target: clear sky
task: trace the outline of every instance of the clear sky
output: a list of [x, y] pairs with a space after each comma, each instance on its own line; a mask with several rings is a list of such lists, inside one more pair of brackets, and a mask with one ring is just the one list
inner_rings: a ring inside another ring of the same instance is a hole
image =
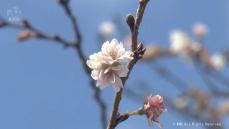
[[[72, 49], [63, 49], [63, 47], [54, 43], [40, 40], [33, 40], [23, 43], [17, 43], [15, 36], [20, 31], [9, 29], [0, 29], [0, 129], [100, 129], [100, 123], [98, 118], [99, 112], [98, 108], [92, 97], [92, 92], [89, 86], [88, 78], [82, 70], [81, 64], [75, 53]], [[211, 52], [216, 52], [224, 48], [229, 48], [229, 0], [151, 0], [146, 10], [142, 25], [139, 31], [139, 38], [145, 44], [153, 42], [163, 47], [167, 47], [169, 32], [174, 29], [181, 29], [191, 34], [192, 25], [197, 22], [204, 22], [209, 28], [209, 33], [206, 39], [206, 42]], [[126, 14], [130, 12], [134, 15], [138, 4], [138, 0], [72, 0], [71, 5], [78, 20], [83, 38], [83, 48], [87, 55], [98, 51], [97, 35], [98, 27], [102, 21], [113, 20], [115, 16], [121, 17], [124, 24]], [[7, 10], [17, 7], [21, 12], [20, 16], [26, 17], [33, 25], [42, 30], [51, 34], [58, 33], [69, 39], [73, 39], [73, 35], [70, 23], [62, 9], [55, 0], [0, 0], [0, 15], [8, 20]], [[151, 93], [173, 95], [177, 93], [176, 89], [163, 81], [144, 64], [137, 64], [127, 83], [129, 89], [138, 80], [146, 81], [155, 90]], [[172, 59], [168, 61], [163, 60], [164, 66], [169, 66], [171, 70], [177, 73], [182, 77], [190, 82], [195, 82], [201, 85], [203, 84], [192, 66], [186, 64], [178, 59]], [[119, 125], [116, 129], [140, 129], [159, 128], [155, 126], [150, 127], [147, 122], [145, 116], [134, 117]], [[183, 118], [169, 110], [161, 116], [161, 121], [164, 125], [164, 129], [178, 128], [171, 125], [175, 122], [183, 120]], [[135, 102], [131, 101], [124, 96], [121, 105], [121, 112], [134, 110], [143, 104], [140, 102]], [[114, 93], [110, 87], [101, 92], [108, 105], [108, 108], [111, 109]], [[116, 35], [116, 39], [122, 40], [123, 36]], [[195, 127], [186, 127], [190, 129]]]

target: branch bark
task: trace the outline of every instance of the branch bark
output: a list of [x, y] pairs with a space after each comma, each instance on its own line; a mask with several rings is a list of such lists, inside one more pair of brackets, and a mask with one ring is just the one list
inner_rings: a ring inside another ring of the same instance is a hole
[[[122, 82], [124, 86], [129, 76], [132, 69], [137, 62], [141, 57], [141, 55], [143, 55], [145, 51], [145, 49], [143, 49], [143, 45], [141, 43], [138, 47], [138, 30], [143, 17], [144, 11], [149, 0], [140, 0], [139, 2], [139, 6], [137, 10], [136, 17], [136, 19], [133, 23], [133, 17], [127, 17], [127, 23], [129, 26], [131, 31], [132, 43], [132, 50], [134, 54], [134, 59], [131, 61], [130, 62], [128, 66], [129, 70], [127, 77], [123, 78], [122, 77]], [[107, 129], [115, 129], [119, 122], [118, 123], [119, 106], [122, 98], [122, 94], [123, 90], [122, 88], [118, 93], [115, 94], [115, 96], [113, 104], [112, 113], [109, 123], [107, 127]], [[131, 19], [128, 19], [129, 18]]]
[[81, 45], [82, 39], [81, 35], [77, 22], [76, 18], [73, 14], [71, 9], [69, 5], [69, 0], [59, 0], [60, 5], [61, 4], [70, 20], [72, 24], [73, 30], [75, 34], [75, 38], [76, 40], [75, 44], [76, 44], [74, 48], [76, 49], [77, 55], [79, 56], [79, 60], [80, 59], [85, 72], [86, 72], [90, 79], [90, 85], [94, 92], [94, 98], [99, 106], [100, 108], [100, 119], [102, 127], [104, 129], [106, 128], [107, 114], [107, 110], [105, 102], [102, 99], [100, 93], [101, 95], [101, 91], [96, 87], [96, 84], [94, 80], [90, 77], [91, 73], [91, 71], [89, 67], [87, 66], [86, 62], [86, 58], [84, 52], [82, 50]]
[[135, 22], [133, 29], [132, 33], [131, 31], [132, 45], [132, 50], [135, 50], [137, 47], [138, 41], [138, 37], [137, 39], [138, 35], [138, 32], [140, 24], [142, 20], [145, 9], [147, 4], [149, 0], [139, 0], [139, 6], [137, 10]]

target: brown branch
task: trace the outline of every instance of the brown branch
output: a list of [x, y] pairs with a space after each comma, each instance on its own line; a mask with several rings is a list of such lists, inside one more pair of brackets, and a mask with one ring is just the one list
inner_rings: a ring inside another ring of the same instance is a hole
[[80, 33], [76, 18], [73, 14], [72, 11], [69, 6], [69, 0], [60, 0], [59, 3], [61, 4], [70, 20], [71, 20], [72, 26], [73, 24], [73, 29], [75, 34], [75, 38], [77, 39], [75, 43], [77, 44], [75, 48], [77, 51], [77, 52], [85, 71], [88, 75], [90, 79], [91, 88], [93, 89], [94, 93], [94, 98], [98, 104], [100, 108], [100, 119], [102, 126], [102, 128], [106, 129], [106, 123], [107, 117], [106, 113], [107, 111], [105, 103], [102, 99], [100, 95], [100, 91], [96, 86], [95, 82], [90, 76], [91, 71], [87, 65], [86, 63], [86, 59], [85, 55], [82, 50], [81, 45], [82, 38], [81, 37], [81, 33]]
[[82, 40], [81, 33], [80, 33], [76, 18], [73, 14], [71, 9], [69, 5], [69, 1], [71, 0], [59, 0], [60, 5], [63, 7], [67, 15], [71, 21], [75, 35], [76, 40], [77, 38], [76, 42], [77, 40], [76, 44], [80, 44]]
[[1, 27], [7, 27], [17, 29], [29, 31], [31, 33], [30, 37], [27, 38], [33, 38], [42, 39], [50, 41], [53, 41], [62, 45], [65, 47], [72, 47], [76, 46], [72, 43], [74, 42], [68, 41], [64, 39], [60, 36], [56, 34], [57, 35], [49, 35], [43, 32], [42, 32], [34, 27], [25, 19], [24, 18], [21, 22], [21, 24], [17, 24], [8, 22], [4, 20], [1, 21], [5, 24]]
[[135, 23], [132, 31], [131, 32], [132, 46], [132, 50], [135, 50], [137, 47], [138, 41], [137, 36], [138, 38], [138, 30], [143, 17], [144, 12], [147, 4], [149, 0], [139, 0], [139, 6], [137, 10], [135, 22], [133, 23]]
[[[117, 117], [120, 103], [122, 96], [123, 89], [119, 89], [121, 90], [119, 92], [115, 94], [115, 98], [113, 104], [111, 119], [110, 119], [107, 129], [114, 129], [117, 125]], [[129, 76], [131, 71], [132, 71], [132, 69], [137, 62], [141, 57], [139, 57], [139, 53], [140, 55], [144, 54], [145, 48], [144, 50], [142, 44], [138, 45], [142, 47], [138, 47], [138, 49], [137, 47], [138, 51], [135, 51], [134, 54], [134, 59], [130, 61], [129, 65], [128, 66], [129, 72], [127, 76], [127, 77], [122, 78], [122, 82], [124, 86]]]
[[90, 75], [91, 73], [90, 69], [89, 68], [86, 63], [86, 59], [82, 50], [80, 47], [80, 45], [77, 45], [76, 48], [77, 52], [82, 64], [83, 64], [82, 66], [84, 67], [84, 71], [86, 72], [90, 79], [90, 85], [93, 90], [94, 94], [94, 96], [93, 96], [96, 101], [96, 102], [99, 106], [100, 110], [100, 119], [102, 127], [104, 129], [106, 128], [107, 114], [107, 108], [105, 102], [102, 100], [100, 88], [99, 90], [96, 86], [96, 82], [92, 79]]
[[145, 112], [144, 108], [139, 108], [138, 110], [130, 112], [127, 112], [119, 116], [118, 116], [116, 125], [117, 124], [118, 124], [126, 120], [131, 116], [140, 115], [144, 115], [145, 113]]
[[[145, 50], [142, 44], [138, 44], [140, 45], [137, 47], [138, 41], [138, 29], [142, 20], [142, 19], [144, 12], [146, 6], [149, 0], [140, 0], [138, 9], [137, 10], [136, 18], [135, 22], [133, 22], [134, 18], [129, 15], [127, 17], [127, 23], [129, 26], [131, 31], [132, 43], [132, 50], [134, 53], [133, 57], [135, 58], [131, 61], [130, 62], [128, 66], [129, 70], [127, 77], [122, 78], [122, 82], [124, 86], [125, 84], [125, 83], [128, 78], [133, 67], [142, 56], [144, 54]], [[115, 98], [113, 103], [112, 114], [109, 123], [107, 127], [107, 129], [115, 129], [118, 123], [117, 118], [118, 120], [118, 115], [119, 107], [122, 96], [123, 89], [122, 89], [117, 93], [115, 94]]]
[[86, 72], [90, 79], [90, 85], [94, 92], [94, 98], [99, 106], [100, 108], [100, 119], [102, 127], [104, 129], [106, 128], [107, 114], [107, 109], [105, 103], [102, 99], [100, 93], [101, 95], [101, 91], [96, 87], [96, 83], [95, 82], [90, 76], [91, 75], [91, 71], [89, 67], [88, 67], [86, 63], [86, 59], [85, 55], [82, 50], [81, 45], [82, 40], [80, 31], [79, 30], [79, 29], [76, 18], [73, 14], [71, 9], [69, 5], [69, 0], [59, 0], [60, 5], [61, 4], [70, 20], [72, 24], [75, 35], [76, 40], [76, 44], [75, 48], [77, 52], [82, 64], [83, 64], [84, 70]]

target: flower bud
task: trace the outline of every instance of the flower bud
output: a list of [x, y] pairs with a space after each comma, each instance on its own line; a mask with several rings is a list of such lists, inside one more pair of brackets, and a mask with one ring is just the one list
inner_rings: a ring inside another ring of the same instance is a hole
[[205, 25], [201, 23], [198, 23], [194, 25], [193, 28], [193, 33], [198, 37], [204, 37], [207, 33], [208, 30], [207, 29], [206, 25]]
[[145, 49], [142, 43], [139, 43], [137, 47], [137, 48], [134, 53], [134, 57], [138, 59], [141, 59], [144, 54], [146, 50], [146, 47]]
[[20, 41], [24, 41], [29, 39], [33, 36], [32, 32], [28, 31], [23, 31], [19, 33], [17, 37], [17, 40]]
[[154, 122], [160, 124], [161, 127], [160, 121], [159, 123], [158, 119], [159, 117], [165, 110], [164, 104], [163, 97], [162, 97], [159, 95], [153, 95], [155, 96], [150, 96], [145, 99], [144, 106], [145, 113], [147, 117], [150, 124], [153, 124]]
[[126, 21], [129, 26], [131, 30], [132, 32], [134, 27], [135, 21], [135, 20], [133, 16], [129, 13], [126, 17]]

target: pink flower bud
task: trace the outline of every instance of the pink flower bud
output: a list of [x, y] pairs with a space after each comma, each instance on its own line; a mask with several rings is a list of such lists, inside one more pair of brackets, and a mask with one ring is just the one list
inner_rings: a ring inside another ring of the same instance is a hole
[[159, 124], [161, 126], [162, 126], [158, 120], [159, 117], [165, 110], [164, 104], [163, 97], [162, 97], [159, 95], [153, 95], [155, 96], [150, 96], [145, 99], [144, 106], [145, 113], [147, 117], [150, 124], [153, 124], [155, 122]]
[[198, 37], [204, 37], [207, 33], [208, 30], [207, 29], [206, 25], [205, 25], [201, 23], [198, 23], [194, 25], [193, 28], [193, 33]]

